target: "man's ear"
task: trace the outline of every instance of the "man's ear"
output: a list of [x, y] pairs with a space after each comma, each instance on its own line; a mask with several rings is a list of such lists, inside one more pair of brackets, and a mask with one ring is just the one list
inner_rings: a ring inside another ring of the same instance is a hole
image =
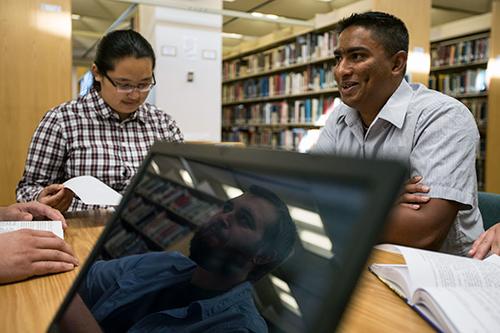
[[95, 80], [98, 82], [101, 82], [102, 78], [102, 74], [99, 71], [97, 67], [94, 62], [94, 64], [92, 64], [91, 70]]
[[263, 252], [257, 254], [253, 257], [252, 261], [254, 265], [262, 265], [267, 264], [276, 260], [277, 256], [277, 252], [274, 250], [266, 250], [265, 252], [261, 251]]
[[401, 50], [396, 53], [392, 56], [393, 64], [392, 70], [393, 74], [398, 75], [396, 76], [404, 75], [406, 70], [407, 58], [407, 52]]

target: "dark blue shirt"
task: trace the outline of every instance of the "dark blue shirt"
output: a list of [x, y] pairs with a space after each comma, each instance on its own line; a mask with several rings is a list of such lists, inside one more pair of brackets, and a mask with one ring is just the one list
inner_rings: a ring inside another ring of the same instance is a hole
[[[132, 304], [136, 307], [141, 307], [141, 299], [148, 300], [148, 296], [166, 289], [185, 286], [190, 280], [196, 264], [188, 258], [177, 252], [170, 253], [162, 252], [154, 252], [145, 254], [131, 256], [108, 261], [98, 261], [91, 267], [80, 291], [81, 296], [99, 323], [103, 323], [117, 311]], [[129, 332], [263, 332], [267, 332], [267, 326], [255, 307], [252, 296], [252, 287], [249, 282], [245, 282], [222, 294], [211, 298], [193, 301], [186, 306], [174, 308], [146, 314], [143, 318], [139, 318], [130, 328]]]

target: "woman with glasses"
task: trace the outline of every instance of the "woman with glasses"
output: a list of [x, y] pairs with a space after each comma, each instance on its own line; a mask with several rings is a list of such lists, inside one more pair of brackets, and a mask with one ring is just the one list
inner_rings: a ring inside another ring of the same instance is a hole
[[138, 33], [132, 30], [119, 30], [110, 33], [103, 37], [98, 46], [92, 72], [94, 79], [93, 86], [89, 93], [75, 100], [61, 104], [46, 113], [34, 134], [28, 153], [24, 173], [17, 187], [17, 200], [21, 202], [37, 200], [61, 211], [87, 210], [100, 207], [85, 205], [61, 184], [67, 180], [77, 176], [88, 175], [94, 176], [119, 192], [123, 192], [155, 140], [167, 140], [173, 142], [183, 142], [183, 136], [176, 123], [169, 115], [145, 101], [155, 82], [154, 72], [155, 56], [151, 45]]

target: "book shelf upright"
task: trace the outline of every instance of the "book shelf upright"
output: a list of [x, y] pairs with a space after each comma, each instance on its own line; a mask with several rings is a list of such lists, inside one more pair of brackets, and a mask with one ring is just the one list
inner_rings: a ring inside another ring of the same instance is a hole
[[470, 109], [475, 119], [480, 133], [480, 146], [477, 154], [476, 163], [477, 180], [479, 190], [484, 191], [485, 184], [486, 133], [488, 113], [488, 100], [487, 77], [486, 73], [488, 61], [489, 47], [489, 30], [460, 37], [436, 41], [431, 44], [431, 67], [429, 79], [429, 88], [440, 91], [459, 100]]

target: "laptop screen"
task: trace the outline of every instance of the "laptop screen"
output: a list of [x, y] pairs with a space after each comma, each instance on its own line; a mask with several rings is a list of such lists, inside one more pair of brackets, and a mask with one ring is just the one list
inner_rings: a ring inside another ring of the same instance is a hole
[[249, 332], [316, 332], [333, 329], [337, 324], [369, 252], [383, 225], [384, 219], [399, 188], [404, 172], [400, 165], [392, 162], [351, 160], [345, 158], [294, 153], [198, 145], [159, 143], [154, 146], [81, 272], [50, 329], [56, 331], [92, 330], [98, 328], [106, 332], [138, 331]]

